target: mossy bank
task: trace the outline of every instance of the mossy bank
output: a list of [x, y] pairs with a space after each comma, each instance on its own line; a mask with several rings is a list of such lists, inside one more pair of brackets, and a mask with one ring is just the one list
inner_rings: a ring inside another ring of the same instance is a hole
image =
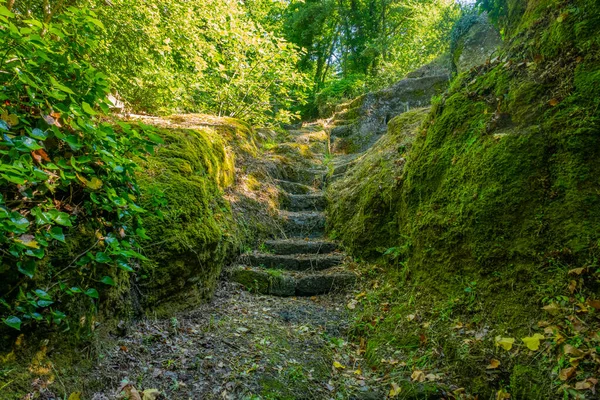
[[[517, 399], [542, 399], [592, 395], [590, 388], [597, 368], [595, 349], [599, 342], [597, 318], [598, 244], [600, 237], [600, 199], [598, 195], [600, 114], [600, 44], [598, 33], [600, 10], [594, 0], [494, 2], [490, 15], [500, 22], [507, 41], [499, 54], [483, 65], [457, 75], [444, 95], [435, 98], [430, 112], [416, 125], [417, 112], [390, 122], [391, 133], [363, 156], [362, 161], [331, 189], [332, 231], [358, 256], [375, 259], [379, 250], [381, 266], [393, 281], [376, 277], [356, 323], [356, 335], [367, 339], [366, 351], [374, 364], [390, 359], [401, 360], [403, 368], [389, 366], [392, 375], [411, 381], [411, 372], [423, 370], [439, 375], [434, 381], [485, 398], [507, 392]], [[531, 351], [522, 339], [542, 335], [540, 346]], [[502, 347], [503, 339], [515, 339], [514, 345]], [[379, 166], [375, 173], [367, 171], [373, 165]], [[576, 361], [571, 353], [583, 354]]]
[[[145, 258], [129, 264], [125, 272], [123, 266], [102, 264], [103, 272], [113, 280], [113, 285], [98, 285], [99, 299], [77, 294], [56, 299], [67, 314], [67, 322], [60, 326], [33, 325], [21, 333], [4, 327], [0, 352], [0, 399], [21, 398], [32, 390], [31, 383], [37, 378], [46, 383], [61, 379], [66, 387], [92, 389], [81, 378], [94, 359], [111, 341], [113, 336], [122, 334], [130, 320], [146, 316], [172, 316], [175, 312], [190, 308], [210, 299], [223, 266], [246, 248], [278, 230], [277, 207], [280, 195], [278, 189], [263, 178], [276, 168], [273, 160], [262, 155], [261, 143], [269, 139], [239, 120], [198, 115], [188, 115], [161, 119], [145, 119], [140, 123], [151, 123], [157, 127], [156, 133], [164, 143], [158, 146], [151, 155], [137, 160], [140, 169], [137, 175], [140, 195], [139, 204], [146, 211], [143, 215], [144, 230], [137, 232], [143, 239], [136, 250]], [[103, 242], [83, 223], [70, 229], [68, 246], [56, 246], [48, 258], [53, 265], [68, 265], [87, 251], [103, 246]], [[76, 286], [78, 276], [74, 273], [61, 277], [64, 281]], [[40, 288], [45, 286], [44, 275], [36, 283]]]

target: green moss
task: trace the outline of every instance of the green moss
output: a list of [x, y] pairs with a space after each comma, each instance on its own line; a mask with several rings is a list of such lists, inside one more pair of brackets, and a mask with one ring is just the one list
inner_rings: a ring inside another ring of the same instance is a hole
[[551, 390], [550, 377], [543, 371], [524, 365], [515, 365], [510, 376], [510, 392], [513, 398], [522, 399], [540, 400], [547, 399], [548, 392]]
[[361, 249], [361, 256], [373, 256], [379, 254], [393, 243], [394, 232], [398, 229], [395, 221], [389, 219], [389, 210], [393, 208], [392, 193], [395, 188], [396, 179], [402, 172], [404, 158], [414, 137], [412, 131], [426, 116], [426, 110], [414, 110], [391, 120], [389, 125], [393, 134], [382, 138], [369, 153], [356, 163], [343, 178], [333, 183], [328, 190], [330, 205], [328, 224], [330, 232], [336, 231], [336, 237], [341, 240], [351, 249]]
[[158, 149], [155, 155], [142, 162], [143, 172], [138, 177], [144, 197], [142, 203], [149, 210], [159, 205], [162, 209], [161, 215], [148, 215], [145, 219], [145, 225], [152, 242], [145, 245], [146, 254], [153, 261], [144, 263], [141, 274], [145, 276], [144, 283], [145, 291], [144, 302], [146, 307], [154, 308], [167, 298], [180, 303], [185, 299], [183, 307], [206, 299], [210, 296], [224, 260], [235, 247], [234, 224], [230, 207], [223, 197], [223, 190], [230, 186], [234, 180], [233, 155], [227, 151], [222, 137], [211, 129], [176, 129], [160, 131], [166, 143]]
[[[439, 368], [453, 374], [456, 383], [486, 398], [507, 387], [513, 398], [528, 399], [555, 398], [550, 371], [557, 366], [551, 361], [522, 353], [509, 359], [494, 351], [493, 335], [521, 338], [538, 330], [538, 320], [552, 317], [541, 313], [541, 307], [559, 296], [570, 298], [568, 269], [597, 264], [600, 235], [600, 199], [597, 190], [600, 120], [600, 44], [597, 33], [599, 10], [594, 2], [587, 0], [564, 2], [530, 0], [516, 15], [501, 62], [485, 65], [455, 78], [446, 94], [436, 99], [423, 125], [411, 127], [413, 140], [407, 147], [398, 120], [390, 123], [388, 135], [380, 140], [345, 178], [332, 186], [330, 214], [334, 230], [354, 255], [368, 257], [376, 254], [376, 247], [401, 249], [392, 264], [403, 266], [406, 278], [393, 277], [395, 269], [389, 267], [388, 278], [398, 286], [384, 289], [362, 313], [356, 325], [357, 335], [368, 336], [368, 359], [375, 360], [391, 356], [410, 360], [418, 367]], [[457, 320], [474, 331], [487, 328], [485, 339], [464, 344], [465, 337], [453, 332]], [[502, 372], [493, 380], [484, 370], [491, 357], [502, 360]], [[418, 349], [405, 347], [420, 335], [436, 346], [419, 344]], [[595, 284], [589, 282], [577, 295], [595, 297]], [[379, 302], [392, 302], [390, 313], [381, 313]], [[433, 328], [410, 322], [415, 315]], [[407, 154], [391, 155], [399, 147]], [[444, 359], [433, 356], [443, 348]], [[403, 158], [402, 169], [393, 166]], [[585, 320], [597, 328], [597, 321]]]

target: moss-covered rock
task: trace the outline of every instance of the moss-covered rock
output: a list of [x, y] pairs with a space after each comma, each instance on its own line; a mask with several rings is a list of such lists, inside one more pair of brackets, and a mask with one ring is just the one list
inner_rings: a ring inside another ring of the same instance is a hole
[[395, 193], [398, 189], [397, 185], [403, 172], [407, 155], [412, 145], [417, 129], [426, 117], [429, 109], [417, 109], [400, 115], [389, 122], [388, 134], [383, 136], [370, 150], [353, 163], [344, 176], [330, 185], [327, 192], [330, 206], [328, 213], [328, 229], [331, 236], [342, 241], [348, 247], [355, 250], [364, 258], [379, 255], [396, 242], [399, 229], [398, 222], [390, 216], [396, 208]]
[[[486, 397], [504, 389], [520, 400], [562, 397], [550, 370], [561, 367], [549, 359], [533, 358], [526, 350], [509, 359], [494, 351], [494, 336], [521, 338], [540, 331], [539, 320], [549, 319], [576, 343], [587, 341], [567, 322], [576, 317], [568, 313], [576, 303], [597, 296], [596, 275], [574, 280], [568, 270], [596, 265], [600, 235], [600, 199], [597, 190], [600, 120], [600, 41], [598, 33], [600, 11], [594, 1], [529, 1], [525, 2], [507, 1], [507, 43], [497, 60], [457, 76], [444, 95], [436, 99], [421, 128], [412, 130], [415, 137], [402, 169], [394, 168], [389, 156], [405, 139], [388, 135], [365, 154], [365, 160], [349, 171], [331, 199], [332, 230], [356, 256], [376, 255], [371, 239], [390, 251], [401, 267], [390, 271], [399, 286], [386, 289], [385, 300], [395, 303], [387, 314], [373, 309], [362, 318], [367, 321], [382, 321], [373, 327], [357, 324], [357, 333], [370, 336], [368, 351], [374, 361], [390, 354], [411, 359], [428, 356], [430, 366], [447, 371], [458, 385]], [[485, 368], [491, 358], [498, 358], [503, 362], [498, 374], [490, 377]], [[474, 339], [452, 333], [457, 320], [468, 326]], [[411, 350], [401, 346], [400, 337], [421, 337], [418, 347]], [[562, 304], [557, 315], [545, 314], [541, 307], [553, 302]], [[593, 317], [580, 315], [594, 332], [599, 327]], [[591, 369], [580, 364], [578, 380], [591, 375]], [[434, 352], [444, 349], [444, 358], [433, 358]], [[424, 338], [437, 344], [439, 348], [424, 345]], [[421, 319], [419, 324], [405, 323], [416, 316]], [[581, 346], [594, 347], [593, 341]]]
[[166, 142], [154, 155], [141, 162], [143, 171], [138, 177], [143, 195], [143, 204], [147, 209], [159, 209], [159, 215], [149, 213], [145, 219], [145, 226], [152, 241], [145, 246], [145, 253], [151, 261], [143, 263], [141, 284], [144, 294], [144, 305], [154, 308], [167, 298], [186, 303], [209, 298], [224, 260], [236, 247], [235, 227], [230, 206], [223, 196], [224, 191], [234, 183], [234, 155], [226, 150], [223, 138], [211, 129], [162, 129], [160, 133]]

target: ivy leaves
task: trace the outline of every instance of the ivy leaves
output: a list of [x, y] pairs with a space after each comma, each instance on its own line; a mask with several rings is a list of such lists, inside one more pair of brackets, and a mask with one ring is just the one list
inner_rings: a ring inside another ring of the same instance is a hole
[[[57, 309], [61, 298], [80, 294], [96, 302], [102, 297], [95, 285], [115, 286], [115, 280], [109, 276], [118, 270], [133, 271], [129, 260], [145, 258], [136, 251], [137, 231], [143, 230], [140, 215], [146, 212], [135, 203], [139, 195], [134, 175], [138, 167], [132, 159], [150, 152], [157, 141], [152, 129], [143, 125], [135, 128], [125, 124], [116, 127], [99, 119], [100, 114], [109, 112], [106, 97], [110, 91], [107, 76], [92, 65], [91, 56], [98, 48], [105, 28], [93, 12], [84, 8], [70, 8], [47, 24], [33, 19], [21, 20], [0, 4], [0, 25], [5, 26], [0, 32], [0, 42], [6, 50], [4, 70], [0, 78], [0, 239], [2, 280], [16, 285], [0, 302], [0, 316], [6, 325], [15, 329], [34, 321], [45, 321], [50, 324], [60, 324], [67, 316]], [[94, 234], [101, 251], [91, 248], [65, 265], [54, 265], [47, 255], [64, 244], [71, 244], [77, 250], [78, 243], [71, 243], [74, 231], [83, 227]], [[77, 279], [77, 286], [69, 282]]]

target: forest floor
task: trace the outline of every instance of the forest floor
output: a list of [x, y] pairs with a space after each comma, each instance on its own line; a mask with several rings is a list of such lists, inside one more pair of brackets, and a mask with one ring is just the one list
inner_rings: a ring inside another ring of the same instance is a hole
[[253, 294], [233, 283], [221, 282], [211, 303], [169, 319], [141, 321], [129, 327], [123, 335], [102, 351], [100, 360], [91, 375], [107, 389], [96, 394], [94, 400], [113, 398], [124, 392], [131, 399], [151, 394], [153, 389], [157, 389], [170, 399], [326, 399], [345, 398], [376, 399], [386, 397], [377, 389], [381, 380], [364, 368], [360, 346], [349, 341], [347, 334], [350, 316], [347, 304], [353, 298], [352, 294], [329, 294], [316, 297], [276, 297]]
[[[281, 256], [256, 250], [240, 258], [237, 271], [252, 277], [247, 285], [223, 281], [219, 283], [212, 301], [193, 310], [165, 319], [145, 319], [123, 329], [120, 336], [99, 346], [100, 358], [89, 375], [91, 387], [99, 388], [92, 400], [121, 398], [150, 400], [156, 397], [172, 399], [378, 399], [387, 397], [382, 379], [366, 368], [363, 357], [365, 349], [350, 340], [349, 335], [356, 293], [352, 289], [342, 290], [335, 277], [355, 278], [353, 272], [337, 272], [348, 268], [346, 262], [325, 271], [318, 265], [329, 259], [342, 260], [345, 256], [338, 250], [322, 255], [325, 224], [323, 178], [327, 170], [324, 160], [329, 138], [319, 123], [291, 132], [284, 142], [272, 146], [271, 153], [289, 160], [288, 169], [281, 172], [288, 185], [310, 190], [309, 194], [287, 194], [298, 202], [281, 211], [284, 219], [283, 237], [275, 241], [289, 249], [290, 240], [297, 246], [316, 244], [318, 254], [297, 254], [286, 252]], [[304, 290], [313, 291], [318, 296], [294, 296], [293, 290], [284, 297], [273, 296], [273, 277], [279, 277], [287, 282], [311, 282]], [[297, 257], [309, 259], [311, 265], [291, 271], [278, 264], [266, 270], [263, 258], [275, 256], [294, 263]], [[260, 294], [253, 286], [265, 273], [269, 274], [269, 281]]]

